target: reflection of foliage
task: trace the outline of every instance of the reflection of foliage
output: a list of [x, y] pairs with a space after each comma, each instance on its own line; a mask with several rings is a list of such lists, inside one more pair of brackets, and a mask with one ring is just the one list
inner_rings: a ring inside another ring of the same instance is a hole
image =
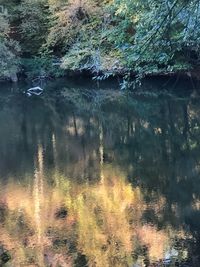
[[[115, 180], [114, 178], [111, 178], [102, 184], [101, 183], [92, 187], [86, 187], [77, 199], [76, 208], [78, 219], [79, 247], [87, 257], [89, 261], [89, 266], [93, 266], [96, 261], [97, 266], [113, 266], [124, 266], [131, 263], [132, 261], [130, 254], [133, 248], [132, 247], [131, 236], [132, 238], [131, 228], [128, 223], [126, 211], [130, 206], [135, 204], [138, 200], [139, 192], [133, 192], [130, 185], [125, 185], [122, 179]], [[109, 171], [107, 175], [111, 175]]]
[[[1, 225], [0, 229], [2, 241], [8, 250], [14, 251], [12, 258], [13, 263], [18, 264], [34, 262], [35, 264], [40, 263], [40, 266], [45, 266], [50, 259], [57, 260], [61, 265], [76, 261], [76, 250], [85, 255], [88, 261], [88, 265], [92, 267], [95, 261], [98, 266], [102, 266], [102, 262], [106, 266], [123, 266], [130, 265], [133, 261], [131, 254], [135, 249], [135, 245], [140, 242], [144, 242], [150, 251], [150, 257], [154, 260], [158, 259], [151, 251], [156, 249], [156, 246], [162, 246], [163, 250], [167, 239], [166, 234], [158, 232], [155, 228], [141, 227], [140, 223], [140, 219], [145, 206], [142, 200], [142, 196], [139, 188], [134, 189], [124, 181], [123, 174], [117, 172], [113, 173], [111, 169], [104, 169], [104, 181], [92, 186], [88, 185], [79, 185], [62, 177], [55, 173], [55, 184], [52, 188], [47, 185], [45, 181], [42, 173], [38, 173], [38, 179], [42, 178], [44, 188], [38, 188], [39, 192], [35, 196], [35, 192], [37, 185], [37, 177], [35, 177], [33, 194], [28, 193], [21, 198], [23, 188], [11, 184], [7, 189], [9, 194], [1, 195], [1, 199], [6, 198], [7, 211], [5, 224]], [[68, 214], [61, 218], [57, 217], [59, 207], [63, 205], [67, 206]], [[159, 238], [159, 242], [144, 240], [144, 232], [146, 236], [153, 236]], [[37, 204], [38, 200], [41, 211], [41, 214], [37, 209]], [[20, 207], [21, 213], [16, 213]], [[45, 251], [46, 259], [43, 254]], [[162, 240], [159, 236], [163, 236]], [[159, 253], [157, 257], [161, 256]]]
[[[40, 250], [52, 260], [72, 262], [94, 262], [94, 254], [108, 265], [113, 261], [123, 267], [126, 263], [145, 260], [152, 262], [164, 257], [163, 253], [175, 246], [179, 261], [190, 257], [192, 249], [198, 254], [197, 244], [199, 239], [198, 228], [199, 206], [199, 137], [200, 131], [198, 98], [177, 98], [172, 95], [139, 94], [135, 93], [133, 98], [128, 94], [116, 92], [109, 93], [98, 90], [100, 95], [82, 91], [64, 91], [63, 95], [67, 98], [52, 98], [46, 95], [42, 98], [30, 99], [13, 96], [0, 98], [8, 100], [2, 102], [0, 114], [2, 129], [0, 133], [0, 164], [1, 176], [8, 181], [7, 186], [2, 179], [0, 198], [2, 203], [0, 232], [5, 248], [11, 251], [13, 261], [18, 259], [35, 264], [44, 257]], [[36, 192], [38, 193], [37, 204], [41, 220], [36, 223], [35, 204]], [[33, 182], [38, 173], [41, 179]], [[42, 241], [39, 246], [38, 231]], [[81, 103], [77, 102], [81, 93]], [[44, 250], [40, 249], [42, 243]]]
[[76, 109], [81, 110], [90, 110], [92, 109], [93, 111], [97, 110], [103, 106], [110, 105], [118, 105], [125, 100], [125, 94], [121, 92], [117, 91], [109, 90], [90, 90], [64, 89], [63, 93], [62, 93], [65, 98], [65, 100], [70, 102]]

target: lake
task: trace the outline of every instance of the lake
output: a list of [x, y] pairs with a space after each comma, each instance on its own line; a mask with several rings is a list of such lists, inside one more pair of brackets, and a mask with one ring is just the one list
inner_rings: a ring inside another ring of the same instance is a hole
[[120, 91], [118, 82], [113, 80], [99, 84], [78, 78], [65, 80], [51, 81], [44, 84], [44, 93], [40, 96], [28, 97], [25, 92], [31, 85], [23, 82], [16, 85], [8, 84], [0, 84], [0, 239], [0, 266], [15, 267], [51, 266], [56, 267], [145, 267], [170, 266], [183, 267], [200, 267], [200, 98], [194, 84], [188, 81], [146, 81], [140, 90], [132, 92]]

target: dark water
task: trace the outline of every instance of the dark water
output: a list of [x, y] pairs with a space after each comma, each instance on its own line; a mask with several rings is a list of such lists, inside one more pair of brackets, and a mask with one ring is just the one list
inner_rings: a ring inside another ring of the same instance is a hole
[[200, 99], [197, 92], [190, 83], [177, 85], [174, 94], [174, 86], [169, 84], [161, 88], [160, 83], [148, 83], [138, 92], [133, 94], [117, 91], [118, 84], [112, 81], [99, 86], [77, 80], [52, 82], [45, 86], [45, 92], [39, 97], [28, 97], [21, 92], [28, 88], [28, 84], [10, 85], [1, 85], [0, 100], [0, 266], [25, 267], [42, 266], [63, 267], [69, 266], [82, 267], [117, 267], [190, 266], [199, 267], [200, 249]]

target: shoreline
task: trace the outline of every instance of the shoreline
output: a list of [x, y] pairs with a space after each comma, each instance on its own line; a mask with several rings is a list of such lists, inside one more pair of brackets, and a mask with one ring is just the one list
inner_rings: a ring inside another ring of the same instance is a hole
[[[47, 74], [44, 76], [34, 76], [36, 77], [28, 78], [27, 76], [24, 72], [20, 72], [15, 75], [13, 80], [12, 76], [9, 78], [1, 78], [0, 80], [0, 84], [5, 83], [12, 83], [14, 84], [19, 82], [23, 80], [46, 80], [50, 79], [55, 80], [61, 78], [74, 78], [78, 77], [87, 78], [91, 78], [91, 80], [99, 81], [105, 81], [110, 79], [111, 78], [117, 79], [118, 78], [124, 79], [126, 76], [133, 81], [137, 79], [137, 73], [132, 70], [119, 69], [94, 72], [90, 70], [82, 69], [73, 70], [71, 69], [67, 69], [69, 70], [64, 70], [64, 75], [56, 76], [49, 75]], [[196, 69], [198, 70], [184, 70], [169, 72], [165, 72], [147, 73], [142, 76], [141, 79], [156, 78], [168, 78], [182, 79], [200, 81], [200, 69]]]

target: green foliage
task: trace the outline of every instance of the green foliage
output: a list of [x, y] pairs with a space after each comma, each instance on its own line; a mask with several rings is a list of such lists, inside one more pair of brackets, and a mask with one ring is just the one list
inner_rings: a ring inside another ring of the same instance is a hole
[[22, 0], [21, 4], [18, 7], [18, 11], [20, 22], [21, 22], [19, 27], [20, 31], [21, 40], [21, 45], [23, 49], [23, 53], [27, 56], [37, 55], [38, 52], [41, 48], [45, 42], [47, 36], [48, 30], [48, 6], [46, 6], [47, 2], [46, 0]]
[[17, 42], [18, 41], [13, 40], [9, 37], [10, 27], [8, 20], [6, 16], [0, 14], [0, 78], [7, 78], [16, 79], [16, 74], [19, 70], [19, 58], [18, 56], [20, 52], [20, 48]]
[[99, 49], [101, 45], [102, 41], [102, 31], [103, 9], [99, 7], [97, 1], [91, 0], [85, 1], [69, 1], [65, 4], [61, 3], [59, 7], [57, 2], [55, 9], [55, 4], [51, 7], [52, 17], [52, 25], [48, 36], [47, 43], [48, 47], [61, 57], [64, 56], [64, 61], [61, 67], [68, 69], [94, 69], [94, 68], [98, 70], [100, 62], [99, 55]]
[[63, 75], [64, 74], [64, 70], [60, 68], [55, 64], [54, 66], [54, 63], [53, 58], [48, 56], [37, 56], [39, 57], [29, 58], [24, 58], [22, 61], [24, 72], [29, 79], [35, 79], [33, 78], [43, 79], [51, 77], [58, 77]]
[[[123, 15], [125, 21], [132, 19], [132, 23], [135, 23], [135, 33], [129, 37], [129, 41], [125, 44], [123, 38], [117, 39], [119, 49], [123, 50], [123, 53], [126, 64], [140, 74], [149, 74], [163, 72], [170, 72], [187, 69], [191, 68], [191, 53], [193, 53], [197, 64], [199, 59], [198, 49], [199, 45], [199, 27], [197, 27], [199, 23], [199, 1], [182, 1], [176, 0], [156, 1], [152, 0], [146, 1], [140, 1], [140, 3], [125, 0], [123, 1], [115, 1], [112, 5], [115, 10], [115, 13], [118, 17]], [[118, 28], [119, 32], [123, 31], [123, 27], [119, 23]]]
[[[200, 7], [199, 0], [136, 0], [132, 1], [126, 0], [101, 1], [97, 0], [21, 0], [15, 1], [11, 0], [6, 6], [9, 16], [1, 16], [0, 21], [1, 55], [2, 65], [1, 76], [11, 72], [16, 72], [18, 68], [18, 63], [15, 58], [19, 50], [19, 45], [11, 39], [18, 41], [22, 50], [21, 57], [28, 58], [31, 63], [26, 62], [25, 70], [33, 75], [37, 75], [42, 71], [54, 76], [61, 74], [57, 69], [78, 70], [88, 70], [100, 77], [106, 77], [116, 73], [125, 74], [132, 72], [136, 73], [140, 78], [148, 74], [169, 73], [190, 70], [200, 66]], [[58, 57], [62, 63], [54, 69], [51, 62], [51, 57]], [[12, 70], [9, 61], [14, 62]], [[8, 62], [3, 62], [7, 56]]]
[[16, 54], [20, 51], [18, 44], [15, 41], [11, 40], [6, 40], [6, 39], [1, 42], [0, 43], [0, 77], [5, 78], [11, 78], [15, 76], [19, 69], [19, 59]]

